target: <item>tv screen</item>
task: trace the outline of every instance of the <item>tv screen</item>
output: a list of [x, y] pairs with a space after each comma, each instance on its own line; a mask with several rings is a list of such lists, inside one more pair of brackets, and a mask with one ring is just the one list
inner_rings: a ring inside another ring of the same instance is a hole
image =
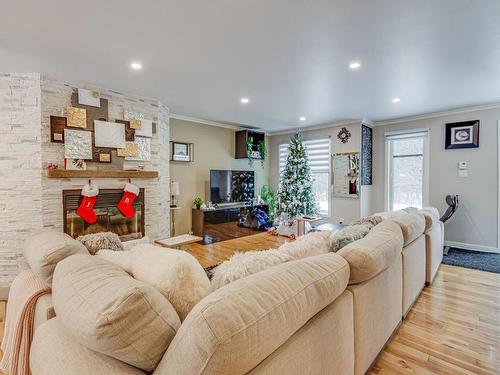
[[223, 170], [210, 170], [210, 200], [214, 203], [222, 203], [245, 202], [253, 200], [254, 196], [254, 171]]

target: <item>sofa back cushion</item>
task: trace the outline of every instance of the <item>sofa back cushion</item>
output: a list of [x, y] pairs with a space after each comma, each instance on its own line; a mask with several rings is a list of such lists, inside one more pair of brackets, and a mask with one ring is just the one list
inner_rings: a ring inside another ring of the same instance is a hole
[[400, 227], [402, 231], [404, 240], [404, 246], [408, 245], [424, 233], [426, 225], [424, 215], [415, 208], [407, 208], [409, 209], [395, 211], [391, 211], [375, 214], [381, 216], [385, 220], [391, 220], [397, 223]]
[[134, 279], [118, 266], [98, 257], [87, 255], [73, 255], [59, 263], [54, 273], [53, 300], [56, 314], [71, 336], [80, 343], [88, 348], [115, 358], [146, 371], [154, 370], [176, 333], [180, 325], [180, 320], [171, 304], [153, 287]]
[[57, 264], [64, 259], [74, 254], [88, 254], [88, 251], [83, 244], [64, 233], [52, 230], [42, 230], [28, 237], [24, 244], [23, 253], [24, 257], [33, 271], [50, 285], [52, 281], [54, 270]]
[[330, 253], [284, 263], [226, 285], [204, 298], [191, 312], [183, 323], [177, 334], [154, 374], [242, 374], [247, 373], [284, 343], [310, 319], [337, 298], [345, 290], [349, 277], [349, 266], [341, 257], [333, 253]]
[[399, 225], [389, 220], [385, 220], [373, 228], [365, 237], [346, 246], [336, 253], [341, 256], [349, 263], [350, 269], [350, 284], [355, 284], [363, 282], [376, 276], [387, 268], [398, 258], [401, 253], [403, 245], [403, 235]]

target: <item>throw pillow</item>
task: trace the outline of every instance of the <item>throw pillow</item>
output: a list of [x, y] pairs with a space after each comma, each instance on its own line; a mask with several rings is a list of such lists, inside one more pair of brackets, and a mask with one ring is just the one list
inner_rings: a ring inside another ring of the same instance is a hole
[[173, 306], [182, 322], [196, 304], [211, 291], [210, 282], [203, 268], [195, 258], [185, 251], [163, 248], [148, 244], [136, 245], [131, 251], [119, 252], [99, 251], [98, 255], [109, 261], [119, 265], [136, 279], [144, 282], [156, 288]]
[[370, 230], [370, 227], [367, 225], [350, 225], [338, 231], [331, 234], [330, 241], [330, 247], [332, 252], [336, 252], [342, 248], [350, 243], [360, 239], [366, 236]]
[[55, 270], [52, 294], [56, 314], [68, 332], [76, 341], [90, 349], [102, 353], [149, 372], [155, 369], [174, 337], [181, 323], [172, 305], [154, 287], [131, 277], [119, 267], [96, 256], [78, 254], [67, 258], [59, 263]]
[[211, 283], [214, 290], [232, 282], [264, 270], [276, 265], [278, 265], [294, 259], [291, 256], [283, 252], [271, 249], [264, 251], [251, 251], [243, 253], [236, 253], [230, 257], [227, 261], [223, 262], [212, 271], [212, 278]]
[[300, 259], [329, 252], [330, 248], [330, 239], [331, 231], [321, 231], [319, 232], [315, 232], [309, 233], [298, 238], [294, 241], [285, 243], [278, 248], [279, 251], [290, 256], [295, 259]]
[[366, 225], [371, 229], [375, 226], [382, 222], [382, 217], [377, 215], [372, 215], [374, 216], [369, 216], [352, 222], [348, 225]]
[[34, 273], [40, 277], [46, 282], [51, 285], [55, 267], [59, 262], [68, 257], [75, 254], [89, 254], [84, 245], [74, 239], [65, 233], [51, 230], [42, 230], [27, 238], [24, 244], [23, 253], [24, 257]]
[[116, 251], [120, 251], [124, 250], [123, 246], [117, 234], [110, 232], [102, 232], [98, 233], [94, 233], [80, 236], [76, 239], [85, 245], [91, 255], [95, 255], [99, 250], [104, 249], [112, 250]]

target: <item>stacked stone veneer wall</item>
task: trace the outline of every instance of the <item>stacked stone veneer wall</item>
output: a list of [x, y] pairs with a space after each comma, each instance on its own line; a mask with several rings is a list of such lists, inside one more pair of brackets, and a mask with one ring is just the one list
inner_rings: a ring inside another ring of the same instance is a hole
[[[156, 123], [156, 131], [151, 141], [152, 158], [150, 162], [125, 162], [125, 168], [131, 168], [143, 163], [146, 170], [157, 170], [160, 177], [153, 179], [133, 179], [133, 183], [145, 189], [146, 235], [155, 238], [168, 236], [170, 227], [169, 194], [169, 112], [167, 107], [157, 101], [126, 95], [118, 92], [89, 85], [62, 81], [34, 74], [12, 74], [0, 76], [0, 122], [4, 138], [1, 142], [0, 156], [1, 174], [0, 189], [0, 288], [8, 286], [17, 273], [17, 258], [20, 254], [23, 241], [30, 232], [42, 228], [63, 229], [62, 191], [68, 189], [81, 189], [88, 179], [54, 179], [45, 177], [42, 172], [48, 161], [58, 163], [63, 169], [64, 161], [64, 145], [50, 142], [50, 115], [64, 116], [66, 106], [71, 106], [71, 95], [76, 88], [86, 88], [100, 91], [102, 97], [108, 99], [109, 121], [123, 118], [124, 109], [140, 111]], [[92, 180], [101, 188], [122, 188], [127, 183], [127, 179], [102, 178]]]

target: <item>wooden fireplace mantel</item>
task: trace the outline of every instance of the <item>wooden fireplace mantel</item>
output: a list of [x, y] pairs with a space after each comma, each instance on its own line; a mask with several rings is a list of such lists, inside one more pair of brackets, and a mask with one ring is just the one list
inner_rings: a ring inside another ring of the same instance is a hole
[[115, 171], [109, 170], [103, 170], [99, 171], [93, 170], [86, 170], [82, 171], [78, 170], [50, 169], [44, 169], [44, 175], [48, 178], [143, 178], [158, 178], [158, 171], [129, 171], [119, 170]]

